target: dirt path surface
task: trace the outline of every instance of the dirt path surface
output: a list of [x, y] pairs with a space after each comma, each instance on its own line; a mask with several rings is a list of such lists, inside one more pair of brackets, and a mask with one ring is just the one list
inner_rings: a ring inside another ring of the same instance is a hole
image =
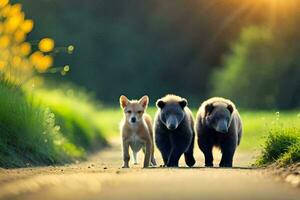
[[[119, 140], [113, 140], [112, 147], [107, 149], [92, 157], [86, 162], [79, 163], [60, 167], [44, 167], [6, 170], [0, 169], [0, 199], [7, 200], [13, 199], [36, 200], [34, 199], [48, 200], [52, 199], [59, 200], [74, 200], [78, 199], [87, 200], [95, 200], [99, 199], [106, 200], [114, 199], [147, 200], [164, 199], [162, 200], [191, 199], [210, 199], [214, 200], [223, 199], [249, 199], [279, 200], [300, 199], [300, 189], [294, 188], [270, 175], [266, 170], [255, 169], [248, 167], [252, 161], [253, 151], [251, 154], [238, 152], [235, 158], [235, 168], [230, 169], [212, 168], [203, 168], [203, 159], [198, 149], [196, 151], [197, 163], [195, 168], [189, 168], [183, 167], [176, 169], [159, 168], [141, 169], [140, 166], [133, 166], [129, 169], [121, 169], [121, 154]], [[162, 163], [157, 151], [156, 156], [159, 163]], [[140, 153], [139, 161], [142, 161], [142, 153]], [[183, 161], [180, 165], [184, 166]]]

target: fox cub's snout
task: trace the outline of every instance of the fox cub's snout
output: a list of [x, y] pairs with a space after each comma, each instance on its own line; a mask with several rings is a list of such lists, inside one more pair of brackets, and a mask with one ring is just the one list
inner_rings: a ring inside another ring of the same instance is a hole
[[147, 114], [145, 112], [147, 108], [149, 100], [149, 96], [144, 96], [138, 100], [129, 100], [126, 96], [122, 95], [120, 98], [120, 105], [123, 111], [124, 115], [123, 119], [121, 123], [121, 132], [123, 143], [123, 157], [124, 163], [123, 167], [128, 169], [130, 157], [129, 152], [129, 146], [132, 151], [135, 165], [137, 162], [137, 153], [142, 149], [144, 149], [145, 158], [144, 161], [144, 167], [149, 167], [150, 163], [155, 166], [156, 164], [154, 157], [153, 133], [152, 126], [152, 122], [151, 117]]

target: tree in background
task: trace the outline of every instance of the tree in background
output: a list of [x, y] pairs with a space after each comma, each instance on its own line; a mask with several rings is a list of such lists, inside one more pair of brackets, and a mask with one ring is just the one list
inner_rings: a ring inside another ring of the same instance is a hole
[[239, 40], [232, 45], [231, 52], [224, 57], [224, 67], [215, 71], [212, 76], [211, 81], [213, 89], [212, 95], [224, 96], [232, 99], [244, 107], [261, 109], [274, 108], [289, 109], [300, 105], [300, 100], [299, 96], [300, 88], [300, 59], [296, 52], [299, 52], [299, 44], [300, 38], [295, 35], [296, 32], [290, 28], [277, 29], [280, 27], [269, 28], [257, 27], [248, 27], [242, 31]]
[[[251, 35], [242, 40], [239, 48], [246, 52], [242, 53], [233, 50], [231, 61], [235, 56], [244, 59], [241, 65], [249, 66], [248, 72], [243, 75], [248, 84], [240, 85], [240, 89], [229, 89], [243, 92], [247, 85], [252, 85], [256, 88], [265, 88], [254, 94], [259, 98], [252, 100], [251, 104], [246, 102], [256, 97], [247, 93], [242, 99], [237, 92], [220, 90], [216, 94], [236, 97], [237, 104], [241, 98], [241, 105], [249, 105], [253, 107], [273, 107], [290, 108], [296, 106], [297, 90], [297, 76], [298, 72], [296, 67], [288, 67], [298, 63], [297, 58], [299, 38], [299, 14], [300, 0], [283, 1], [261, 0], [209, 0], [163, 0], [146, 0], [142, 1], [132, 0], [88, 0], [84, 1], [80, 0], [11, 0], [23, 3], [24, 9], [30, 18], [34, 19], [36, 29], [29, 35], [29, 39], [42, 38], [44, 34], [51, 35], [58, 44], [74, 44], [76, 48], [75, 54], [71, 57], [58, 55], [55, 59], [56, 65], [70, 64], [73, 70], [66, 79], [93, 91], [102, 102], [117, 105], [116, 100], [120, 94], [126, 94], [133, 97], [142, 95], [146, 93], [155, 99], [166, 93], [171, 93], [175, 92], [183, 96], [187, 96], [191, 105], [197, 105], [210, 94], [212, 90], [208, 85], [213, 70], [222, 65], [222, 57], [229, 51], [230, 43], [238, 39], [243, 29], [250, 26], [265, 27], [260, 30], [253, 29], [242, 34]], [[275, 87], [269, 84], [276, 79], [276, 83], [283, 82]], [[223, 67], [228, 68], [229, 60]], [[253, 78], [248, 80], [247, 73]], [[258, 81], [257, 77], [266, 77]], [[257, 67], [265, 67], [265, 70]], [[283, 74], [279, 76], [277, 72]]]
[[88, 0], [84, 1], [78, 0], [17, 0], [23, 3], [25, 9], [31, 18], [35, 20], [36, 28], [29, 38], [39, 38], [46, 33], [54, 38], [56, 42], [61, 44], [70, 43], [74, 44], [76, 51], [72, 58], [58, 55], [55, 60], [56, 64], [68, 63], [73, 67], [68, 77], [64, 78], [95, 92], [98, 98], [103, 102], [116, 105], [116, 99], [123, 93], [133, 97], [142, 95], [146, 93], [155, 99], [167, 93], [175, 92], [184, 96], [188, 96], [191, 104], [198, 105], [200, 100], [206, 98], [206, 91], [209, 75], [214, 67], [219, 64], [223, 53], [228, 47], [228, 43], [238, 36], [241, 27], [259, 21], [255, 18], [263, 19], [263, 12], [258, 11], [259, 15], [253, 15], [249, 17], [249, 8], [238, 0], [228, 0], [220, 2], [219, 0], [185, 0], [146, 0], [142, 1], [132, 0]]

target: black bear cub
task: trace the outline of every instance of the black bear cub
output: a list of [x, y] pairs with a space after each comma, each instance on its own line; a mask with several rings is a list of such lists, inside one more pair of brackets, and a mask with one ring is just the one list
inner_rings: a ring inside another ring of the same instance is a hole
[[205, 157], [205, 166], [209, 167], [213, 167], [213, 156], [212, 151], [214, 146], [220, 147], [222, 155], [221, 161], [219, 165], [221, 167], [232, 167], [233, 159], [234, 154], [236, 149], [240, 142], [242, 134], [242, 124], [240, 116], [234, 104], [230, 100], [218, 97], [214, 97], [207, 100], [208, 101], [203, 102], [198, 111], [196, 119], [196, 124], [195, 129], [197, 133], [198, 137], [198, 144]]
[[194, 141], [195, 135], [193, 127], [194, 123], [192, 114], [190, 110], [187, 106], [187, 100], [178, 96], [174, 95], [168, 95], [158, 100], [157, 100], [156, 104], [158, 108], [155, 118], [154, 123], [155, 141], [157, 146], [161, 153], [164, 162], [164, 166], [171, 167], [178, 167], [178, 163], [181, 156], [184, 154], [186, 163], [190, 168], [195, 164], [195, 160], [193, 155]]

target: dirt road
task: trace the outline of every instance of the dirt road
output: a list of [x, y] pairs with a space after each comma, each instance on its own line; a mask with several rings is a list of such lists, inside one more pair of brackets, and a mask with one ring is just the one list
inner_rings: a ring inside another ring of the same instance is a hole
[[[211, 168], [203, 168], [203, 159], [198, 149], [196, 151], [197, 163], [195, 168], [186, 168], [184, 167], [176, 169], [158, 168], [142, 169], [138, 166], [134, 166], [129, 169], [121, 169], [121, 159], [120, 146], [117, 140], [113, 140], [112, 147], [107, 149], [92, 157], [86, 162], [60, 167], [44, 167], [8, 170], [0, 169], [0, 199], [7, 200], [13, 199], [36, 200], [48, 200], [52, 199], [59, 200], [74, 200], [78, 199], [89, 200], [95, 200], [99, 199], [106, 200], [114, 199], [147, 200], [164, 199], [162, 200], [191, 199], [211, 199], [215, 200], [222, 199], [249, 199], [279, 200], [300, 199], [300, 189], [294, 188], [270, 175], [266, 170], [256, 169], [249, 167], [253, 159], [253, 152], [249, 153], [242, 153], [238, 152], [235, 159], [235, 168], [231, 169]], [[157, 151], [156, 156], [159, 163], [162, 162]], [[140, 153], [140, 160], [142, 160], [142, 153]], [[184, 166], [183, 162], [180, 163]]]

